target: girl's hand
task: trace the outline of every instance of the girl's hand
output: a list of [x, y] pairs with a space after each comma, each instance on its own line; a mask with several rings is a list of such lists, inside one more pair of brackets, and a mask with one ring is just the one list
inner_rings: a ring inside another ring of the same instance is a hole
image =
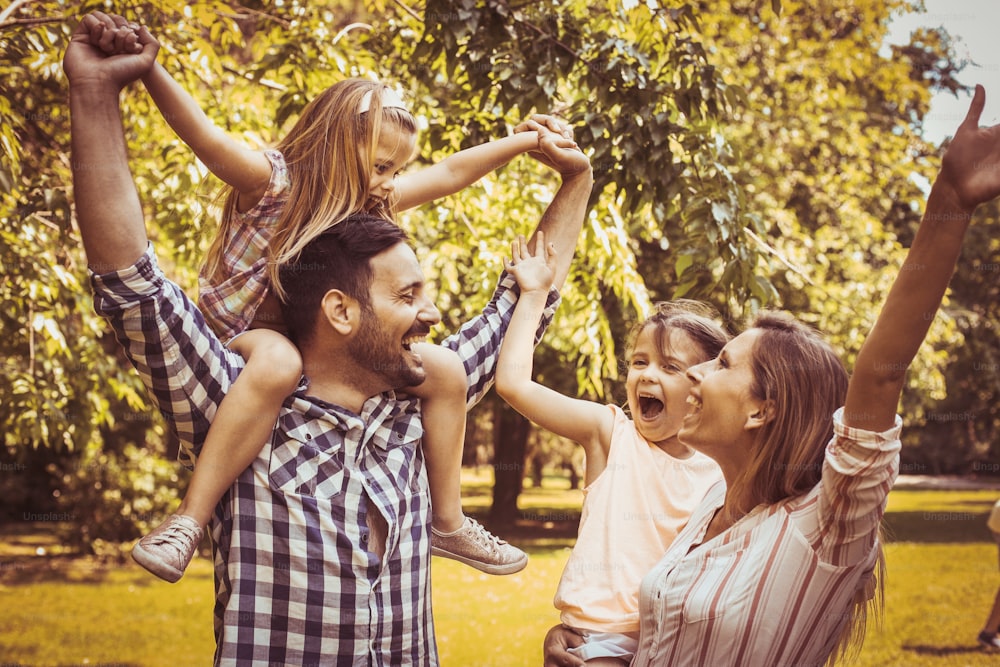
[[514, 276], [518, 283], [522, 294], [537, 291], [543, 291], [547, 293], [553, 284], [555, 273], [555, 264], [556, 252], [553, 244], [545, 244], [544, 237], [544, 232], [538, 230], [535, 241], [535, 253], [531, 252], [528, 247], [528, 243], [523, 235], [519, 235], [511, 245], [511, 259], [505, 261], [506, 270]]
[[90, 44], [100, 49], [104, 54], [109, 56], [127, 54], [137, 54], [142, 52], [142, 45], [139, 40], [140, 25], [132, 23], [126, 23], [124, 18], [118, 16], [106, 15], [106, 20], [99, 16], [99, 11], [85, 17], [82, 23], [89, 31], [89, 40]]
[[531, 120], [517, 126], [524, 131], [538, 131], [538, 149], [528, 151], [528, 155], [549, 167], [559, 172], [564, 178], [591, 171], [589, 159], [580, 149], [576, 142], [562, 134], [551, 131], [548, 127]]
[[[569, 176], [589, 168], [589, 160], [584, 164], [580, 159], [583, 155], [573, 138], [573, 130], [570, 125], [552, 115], [536, 114], [515, 127], [514, 133], [530, 131], [538, 131], [538, 149], [528, 151], [528, 155], [565, 176]], [[576, 149], [578, 155], [571, 155], [565, 152]]]
[[563, 178], [571, 177], [584, 172], [591, 173], [590, 159], [584, 154], [576, 143], [553, 133], [540, 133], [539, 140], [539, 148], [540, 156], [535, 156], [538, 160], [558, 171]]
[[514, 129], [515, 133], [527, 131], [540, 131], [544, 130], [558, 134], [563, 138], [572, 141], [573, 139], [573, 129], [569, 124], [554, 116], [546, 114], [534, 114], [527, 120], [517, 125]]

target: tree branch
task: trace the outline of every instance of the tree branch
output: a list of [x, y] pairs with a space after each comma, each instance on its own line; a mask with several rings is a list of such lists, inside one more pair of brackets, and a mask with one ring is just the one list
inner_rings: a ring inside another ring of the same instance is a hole
[[400, 0], [394, 0], [394, 3], [398, 6], [414, 20], [421, 21], [419, 14], [414, 11]]
[[[0, 12], [0, 26], [7, 25], [7, 20], [13, 13], [19, 9], [19, 7], [33, 0], [14, 0], [7, 8]], [[14, 21], [11, 23], [15, 23], [19, 21]]]
[[259, 10], [253, 9], [239, 5], [234, 6], [243, 13], [240, 15], [232, 15], [220, 12], [220, 16], [228, 16], [235, 19], [246, 18], [250, 16], [258, 16], [275, 22], [287, 28], [291, 26], [291, 22], [269, 13]]

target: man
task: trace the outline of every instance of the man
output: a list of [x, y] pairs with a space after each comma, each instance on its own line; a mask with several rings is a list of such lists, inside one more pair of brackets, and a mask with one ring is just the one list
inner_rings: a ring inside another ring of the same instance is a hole
[[[396, 395], [393, 390], [421, 379], [423, 367], [407, 346], [440, 319], [425, 291], [424, 277], [403, 232], [388, 222], [362, 216], [337, 226], [306, 249], [297, 263], [283, 269], [290, 293], [313, 295], [286, 305], [286, 318], [301, 348], [307, 381], [284, 405], [270, 442], [220, 502], [212, 522], [216, 580], [216, 665], [437, 665], [430, 601], [429, 558], [430, 507], [420, 440], [419, 402]], [[168, 420], [196, 457], [214, 412], [243, 362], [224, 347], [180, 289], [164, 277], [149, 246], [139, 199], [129, 170], [118, 102], [119, 91], [151, 68], [156, 49], [145, 30], [133, 31], [120, 17], [86, 16], [67, 49], [63, 65], [70, 83], [73, 171], [77, 216], [92, 275], [97, 310], [109, 320], [125, 350]], [[570, 142], [550, 134], [540, 143], [544, 161], [562, 173], [562, 186], [537, 228], [558, 252], [557, 286], [565, 280], [593, 181], [588, 159]], [[460, 354], [467, 370], [469, 404], [477, 402], [490, 386], [502, 336], [516, 301], [513, 278], [505, 275], [488, 307], [445, 343]], [[91, 35], [103, 40], [137, 44], [132, 55], [106, 57]], [[557, 294], [552, 292], [548, 314], [551, 319]], [[313, 270], [336, 264], [339, 272]], [[107, 29], [95, 31], [93, 21], [105, 23]]]

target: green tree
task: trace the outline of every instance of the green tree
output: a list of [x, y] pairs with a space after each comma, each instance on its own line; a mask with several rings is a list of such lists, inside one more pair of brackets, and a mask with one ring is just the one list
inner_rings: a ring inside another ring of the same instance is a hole
[[944, 373], [946, 387], [945, 398], [927, 403], [919, 422], [919, 437], [913, 442], [903, 469], [924, 474], [938, 473], [992, 475], [1000, 474], [1000, 394], [1000, 282], [996, 279], [1000, 271], [1000, 244], [996, 232], [1000, 224], [1000, 205], [993, 202], [978, 211], [952, 282], [948, 308], [957, 329], [963, 338], [963, 344], [947, 348], [947, 366]]
[[[91, 303], [84, 262], [75, 231], [69, 186], [68, 121], [60, 59], [68, 28], [57, 3], [14, 3], [0, 14], [0, 74], [3, 90], [0, 100], [0, 270], [4, 278], [0, 285], [0, 355], [4, 375], [0, 387], [0, 429], [4, 435], [0, 481], [7, 519], [45, 514], [72, 500], [60, 493], [62, 475], [100, 471], [88, 466], [94, 451], [104, 446], [111, 461], [122, 453], [120, 442], [108, 435], [134, 430], [135, 421], [128, 419], [143, 410], [144, 400], [137, 377], [122, 366], [114, 342], [108, 339]], [[140, 440], [158, 437], [148, 421], [137, 430]], [[90, 479], [86, 492], [98, 492]]]
[[[758, 248], [746, 235], [759, 224], [746, 213], [743, 194], [730, 173], [729, 152], [718, 126], [737, 92], [723, 83], [695, 32], [694, 3], [679, 3], [670, 8], [641, 4], [565, 2], [517, 5], [501, 1], [431, 1], [409, 13], [388, 2], [382, 9], [390, 16], [391, 32], [378, 36], [405, 50], [394, 71], [398, 78], [416, 82], [417, 96], [439, 100], [428, 134], [432, 149], [453, 148], [457, 127], [464, 138], [457, 145], [482, 141], [500, 122], [513, 123], [533, 112], [558, 110], [574, 125], [578, 142], [590, 153], [596, 174], [592, 207], [562, 307], [536, 365], [540, 380], [565, 392], [603, 400], [618, 378], [617, 358], [626, 325], [646, 312], [649, 300], [644, 278], [638, 271], [637, 256], [643, 246], [660, 248], [658, 271], [678, 275], [677, 294], [719, 292], [721, 302], [740, 311], [746, 303], [764, 303], [772, 294], [768, 281], [756, 275]], [[523, 478], [527, 433], [518, 418], [501, 410], [495, 428], [497, 482], [491, 519], [512, 522]], [[456, 203], [454, 211], [476, 222], [468, 225], [494, 248], [504, 248], [511, 230], [488, 219], [496, 209], [495, 190], [492, 203], [471, 211]], [[454, 241], [475, 233], [443, 222], [444, 234]], [[522, 200], [509, 218], [528, 221], [536, 219], [537, 203], [521, 215]], [[465, 284], [481, 280], [476, 276], [455, 274]], [[578, 369], [574, 377], [565, 374], [566, 367]]]
[[[934, 90], [958, 91], [958, 66], [949, 36], [941, 31], [918, 30], [905, 45], [889, 47], [884, 44], [890, 20], [901, 12], [921, 10], [919, 3], [902, 0], [826, 0], [819, 12], [816, 4], [787, 0], [777, 15], [766, 1], [744, 0], [726, 4], [703, 2], [699, 13], [707, 44], [728, 82], [745, 89], [747, 101], [724, 131], [739, 155], [738, 181], [747, 189], [751, 209], [769, 223], [761, 241], [769, 246], [770, 278], [781, 297], [775, 302], [827, 333], [850, 366], [863, 338], [870, 329], [922, 213], [927, 184], [939, 167], [939, 148], [921, 139], [922, 122]], [[961, 290], [965, 304], [951, 301], [944, 306], [910, 372], [901, 410], [907, 425], [903, 466], [913, 472], [960, 472], [975, 456], [985, 454], [984, 438], [996, 428], [977, 416], [995, 413], [986, 404], [996, 377], [954, 364], [957, 355], [970, 365], [996, 355], [995, 316], [985, 284], [991, 274], [970, 267], [990, 264], [990, 223], [981, 220], [971, 234], [985, 235], [981, 242], [970, 241], [966, 250], [977, 258], [961, 265], [952, 296]], [[968, 414], [976, 414], [975, 424], [944, 419], [941, 415]], [[969, 396], [977, 396], [979, 409], [969, 409]], [[970, 348], [970, 335], [976, 336], [975, 353]]]
[[[559, 112], [575, 125], [578, 142], [592, 157], [597, 185], [562, 306], [537, 356], [538, 379], [567, 393], [613, 401], [624, 331], [656, 300], [681, 296], [711, 299], [730, 320], [776, 302], [831, 332], [850, 358], [892, 273], [887, 270], [918, 217], [922, 193], [912, 175], [932, 173], [936, 151], [918, 138], [931, 87], [953, 85], [950, 45], [939, 33], [923, 33], [892, 54], [878, 51], [889, 16], [905, 2], [832, 0], [819, 11], [801, 2], [784, 2], [778, 15], [770, 2], [587, 3], [580, 1], [515, 5], [497, 0], [342, 3], [163, 1], [130, 3], [126, 13], [148, 25], [162, 42], [160, 59], [219, 125], [257, 146], [272, 144], [309, 98], [341, 77], [376, 75], [403, 88], [422, 124], [419, 164], [508, 132], [531, 112]], [[83, 500], [125, 518], [115, 535], [126, 540], [140, 520], [170, 503], [170, 493], [147, 507], [135, 493], [109, 497], [108, 487], [183, 486], [161, 470], [144, 467], [142, 452], [169, 454], [171, 440], [90, 304], [84, 258], [73, 225], [66, 91], [60, 64], [67, 37], [81, 13], [104, 4], [41, 1], [13, 3], [0, 13], [0, 115], [0, 260], [2, 264], [0, 421], [7, 461], [32, 463], [17, 482], [38, 478], [68, 503]], [[520, 159], [466, 192], [400, 217], [420, 246], [445, 319], [440, 336], [487, 300], [513, 233], [528, 232], [557, 187], [555, 176], [529, 159]], [[166, 270], [194, 295], [198, 263], [215, 228], [217, 183], [178, 140], [137, 85], [122, 96], [133, 169], [146, 210], [149, 230]], [[476, 423], [477, 444], [494, 442], [498, 475], [494, 518], [514, 519], [529, 431], [489, 399]], [[956, 329], [944, 320], [912, 381], [941, 398], [946, 387], [936, 368], [955, 349]], [[32, 451], [52, 452], [41, 464]]]
[[[745, 241], [746, 218], [739, 189], [728, 172], [726, 147], [715, 125], [730, 95], [690, 31], [695, 19], [690, 6], [654, 10], [644, 5], [626, 9], [610, 2], [597, 7], [580, 2], [513, 9], [505, 3], [353, 4], [316, 6], [303, 2], [245, 4], [158, 2], [131, 4], [129, 14], [149, 25], [163, 44], [161, 59], [220, 125], [264, 146], [280, 135], [283, 126], [315, 93], [344, 75], [369, 74], [397, 82], [410, 93], [415, 113], [426, 121], [419, 160], [424, 162], [504, 133], [532, 111], [564, 110], [598, 169], [593, 211], [559, 319], [547, 340], [552, 366], [578, 368], [574, 390], [601, 397], [616, 371], [615, 344], [619, 322], [644, 311], [647, 296], [634, 259], [638, 240], [661, 244], [665, 225], [687, 229], [684, 258], [672, 257], [674, 271], [684, 277], [692, 266], [716, 266], [721, 288], [729, 294], [766, 299], [765, 283], [754, 279], [755, 247]], [[17, 288], [4, 293], [6, 377], [2, 414], [8, 448], [57, 445], [83, 452], [91, 443], [123, 453], [130, 439], [115, 430], [124, 415], [149, 414], [145, 398], [89, 309], [82, 255], [72, 231], [64, 92], [59, 60], [75, 15], [91, 6], [38, 2], [10, 8], [3, 28], [11, 123], [5, 123], [5, 253], [16, 259]], [[513, 231], [527, 231], [555, 190], [554, 178], [530, 161], [519, 160], [494, 180], [401, 219], [427, 249], [428, 271], [440, 284], [440, 300], [450, 326], [487, 299]], [[147, 211], [149, 229], [169, 272], [194, 293], [196, 265], [213, 228], [215, 184], [162, 122], [138, 89], [125, 96], [133, 168]], [[55, 386], [43, 401], [37, 352], [44, 348], [54, 370], [72, 381]], [[22, 406], [33, 402], [52, 413], [54, 405], [81, 423], [73, 431], [57, 420], [32, 418]], [[515, 503], [524, 457], [509, 461], [506, 509]], [[72, 312], [52, 312], [34, 293], [62, 284], [54, 300]], [[36, 119], [30, 112], [41, 103], [53, 118]], [[51, 272], [65, 273], [64, 284], [52, 281]], [[40, 77], [48, 88], [44, 100], [37, 88]], [[146, 437], [158, 449], [155, 429]]]

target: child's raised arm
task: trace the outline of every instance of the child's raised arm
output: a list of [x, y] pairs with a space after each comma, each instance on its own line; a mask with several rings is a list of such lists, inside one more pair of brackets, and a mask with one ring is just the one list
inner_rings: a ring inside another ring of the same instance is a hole
[[521, 154], [538, 149], [540, 133], [553, 132], [571, 140], [572, 134], [568, 126], [553, 117], [545, 115], [536, 115], [530, 120], [520, 124], [513, 135], [466, 149], [454, 154], [435, 164], [410, 174], [402, 174], [396, 179], [397, 210], [406, 210], [462, 190]]
[[538, 232], [535, 241], [535, 254], [531, 253], [524, 238], [519, 236], [512, 244], [512, 258], [506, 268], [518, 280], [520, 295], [502, 344], [496, 371], [496, 388], [500, 396], [519, 413], [543, 428], [580, 444], [586, 452], [588, 482], [605, 468], [614, 420], [613, 412], [604, 405], [563, 395], [532, 380], [535, 335], [555, 273], [555, 250], [545, 244], [544, 233]]
[[271, 177], [271, 166], [264, 153], [249, 148], [235, 140], [210, 120], [196, 102], [171, 76], [162, 65], [156, 63], [149, 73], [143, 77], [143, 83], [166, 121], [212, 173], [238, 192], [237, 208], [243, 211], [251, 207], [263, 196]]
[[976, 207], [1000, 195], [1000, 125], [987, 128], [979, 128], [979, 120], [985, 101], [985, 90], [978, 85], [967, 116], [958, 129], [943, 158], [941, 170], [931, 190], [923, 218], [905, 261], [891, 289], [877, 321], [859, 353], [848, 389], [844, 414], [844, 424], [879, 432], [889, 429], [893, 424], [907, 369], [921, 344], [940, 304], [955, 267], [966, 230]]

